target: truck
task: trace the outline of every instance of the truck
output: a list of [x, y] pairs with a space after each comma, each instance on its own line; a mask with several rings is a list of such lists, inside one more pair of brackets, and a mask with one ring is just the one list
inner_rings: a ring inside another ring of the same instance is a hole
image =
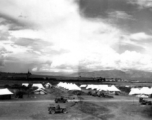
[[152, 105], [152, 98], [139, 98], [139, 103], [142, 105]]
[[55, 103], [64, 103], [68, 102], [67, 98], [65, 98], [62, 96], [60, 97], [55, 98]]

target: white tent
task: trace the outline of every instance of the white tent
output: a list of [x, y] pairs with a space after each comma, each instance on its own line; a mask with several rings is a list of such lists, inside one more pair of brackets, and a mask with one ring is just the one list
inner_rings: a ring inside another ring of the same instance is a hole
[[108, 90], [109, 91], [117, 92], [120, 91], [116, 86], [113, 85], [109, 87]]
[[24, 86], [28, 87], [29, 83], [22, 83], [22, 86]]
[[6, 88], [4, 89], [0, 89], [0, 95], [12, 95], [13, 93], [9, 90]]
[[140, 93], [143, 94], [147, 94], [148, 95], [152, 94], [151, 90], [149, 89], [151, 88], [145, 87], [144, 87], [140, 89]]
[[130, 95], [141, 94], [140, 89], [141, 88], [131, 88], [131, 90], [129, 94]]
[[80, 87], [87, 87], [87, 85], [80, 85]]
[[99, 85], [99, 91], [108, 91], [109, 87], [108, 89], [108, 85]]
[[40, 90], [45, 89], [41, 83], [35, 83], [31, 86], [33, 87], [37, 87], [38, 89], [36, 90]]
[[95, 89], [99, 91], [113, 91], [111, 92], [121, 91], [114, 85], [110, 86], [106, 85], [89, 85], [85, 88], [88, 89]]
[[136, 97], [148, 98], [148, 96], [146, 95], [136, 95]]
[[71, 83], [63, 83], [61, 82], [56, 86], [61, 87], [62, 87], [69, 90], [80, 90], [82, 89], [75, 84]]
[[132, 88], [129, 94], [130, 95], [138, 94], [139, 95], [144, 95], [142, 94], [147, 95], [148, 95], [152, 94], [152, 88], [144, 87], [140, 88]]
[[88, 89], [98, 89], [98, 85], [91, 85], [93, 84], [89, 85], [85, 88]]

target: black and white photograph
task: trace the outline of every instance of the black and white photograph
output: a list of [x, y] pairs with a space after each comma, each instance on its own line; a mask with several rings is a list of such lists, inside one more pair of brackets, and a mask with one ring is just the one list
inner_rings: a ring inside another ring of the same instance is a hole
[[152, 0], [24, 0], [0, 0], [0, 120], [152, 120]]

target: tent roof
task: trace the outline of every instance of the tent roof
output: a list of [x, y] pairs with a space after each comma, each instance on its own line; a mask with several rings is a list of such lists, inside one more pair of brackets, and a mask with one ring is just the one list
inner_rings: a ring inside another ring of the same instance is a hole
[[9, 95], [13, 94], [11, 91], [6, 88], [4, 89], [0, 89], [0, 95]]
[[29, 84], [30, 83], [22, 83], [22, 87], [23, 85], [27, 87]]
[[87, 85], [80, 85], [80, 87], [87, 87]]
[[131, 88], [131, 90], [129, 94], [129, 95], [138, 94], [148, 94], [146, 95], [151, 94], [152, 94], [152, 89], [147, 87], [142, 87], [144, 88]]
[[45, 89], [41, 83], [36, 83], [31, 86], [36, 87], [38, 87], [40, 90], [40, 88]]
[[63, 83], [61, 82], [56, 86], [61, 87], [62, 87], [69, 90], [80, 90], [82, 89], [75, 84], [71, 83]]
[[88, 85], [86, 89], [92, 88], [90, 89], [96, 89], [100, 91], [103, 91], [101, 90], [106, 91], [120, 91], [116, 86], [112, 85], [113, 86], [103, 85]]

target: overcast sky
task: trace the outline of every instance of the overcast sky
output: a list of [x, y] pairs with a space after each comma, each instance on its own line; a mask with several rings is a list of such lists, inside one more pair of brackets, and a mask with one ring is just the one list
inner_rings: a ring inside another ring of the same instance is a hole
[[139, 70], [152, 71], [152, 0], [25, 0], [27, 1], [19, 0], [0, 0], [0, 71], [11, 72], [25, 72], [29, 69], [36, 72], [62, 72], [71, 73], [81, 71], [92, 71], [112, 69], [125, 70], [132, 69]]

